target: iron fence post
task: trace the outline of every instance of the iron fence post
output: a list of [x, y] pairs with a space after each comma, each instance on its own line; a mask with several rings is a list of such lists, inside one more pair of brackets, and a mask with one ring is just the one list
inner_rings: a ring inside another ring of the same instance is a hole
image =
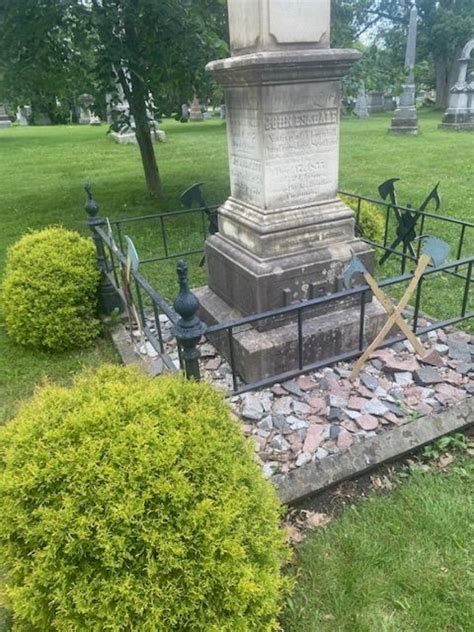
[[99, 216], [99, 205], [93, 198], [90, 185], [85, 185], [85, 189], [87, 196], [85, 207], [87, 215], [87, 224], [91, 232], [96, 249], [97, 255], [97, 264], [100, 272], [99, 295], [99, 305], [100, 313], [106, 316], [110, 316], [115, 310], [123, 311], [123, 305], [122, 300], [108, 277], [108, 266], [103, 243], [95, 228], [104, 224], [103, 220]]
[[186, 263], [180, 259], [177, 265], [177, 272], [179, 287], [179, 292], [174, 304], [174, 308], [180, 318], [174, 326], [172, 330], [182, 351], [182, 356], [184, 363], [184, 368], [187, 379], [191, 379], [200, 380], [200, 370], [199, 361], [201, 354], [197, 346], [207, 328], [205, 324], [198, 318], [197, 313], [200, 305], [198, 299], [189, 289], [188, 275]]

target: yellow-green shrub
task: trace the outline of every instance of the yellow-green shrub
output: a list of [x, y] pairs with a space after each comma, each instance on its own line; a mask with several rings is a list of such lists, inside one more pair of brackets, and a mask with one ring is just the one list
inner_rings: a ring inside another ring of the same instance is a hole
[[8, 250], [5, 275], [2, 285], [2, 298], [4, 317], [7, 331], [16, 342], [23, 345], [60, 351], [89, 344], [100, 332], [100, 324], [96, 317], [99, 274], [97, 270], [95, 251], [92, 241], [76, 232], [56, 227], [28, 233]]
[[[358, 222], [358, 226], [361, 236], [371, 241], [381, 243], [383, 240], [385, 226], [384, 222], [384, 218], [380, 210], [375, 204], [363, 200], [361, 201], [360, 212]], [[341, 196], [342, 201], [352, 208], [357, 214], [358, 202], [356, 199], [349, 196]]]
[[287, 584], [279, 572], [288, 552], [279, 525], [279, 504], [271, 484], [264, 480], [252, 452], [222, 397], [209, 386], [172, 377], [151, 379], [136, 370], [105, 366], [97, 371], [83, 373], [70, 388], [48, 385], [37, 391], [33, 399], [22, 407], [16, 419], [0, 431], [0, 558], [7, 571], [7, 594], [19, 629], [101, 632], [108, 630], [224, 632], [261, 632], [275, 629], [280, 597]]

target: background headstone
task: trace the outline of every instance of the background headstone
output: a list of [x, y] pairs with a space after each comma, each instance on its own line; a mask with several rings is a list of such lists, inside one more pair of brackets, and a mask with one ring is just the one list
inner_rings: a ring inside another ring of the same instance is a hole
[[5, 107], [4, 105], [0, 104], [0, 128], [7, 128], [11, 127], [12, 123], [9, 117], [6, 112]]
[[393, 134], [402, 134], [417, 135], [419, 131], [418, 121], [416, 109], [416, 91], [414, 71], [416, 60], [417, 28], [418, 10], [414, 2], [410, 13], [410, 17], [406, 51], [405, 68], [408, 72], [407, 80], [403, 86], [403, 90], [399, 104], [394, 114], [389, 132]]
[[470, 131], [474, 131], [474, 74], [467, 75], [474, 49], [474, 39], [468, 42], [464, 48], [462, 55], [459, 61], [459, 70], [458, 79], [455, 85], [451, 88], [448, 109], [443, 117], [443, 121], [440, 126], [441, 128]]

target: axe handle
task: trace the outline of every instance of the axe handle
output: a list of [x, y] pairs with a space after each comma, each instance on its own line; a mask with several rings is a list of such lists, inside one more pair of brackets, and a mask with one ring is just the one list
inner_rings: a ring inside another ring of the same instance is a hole
[[[364, 276], [367, 283], [375, 296], [382, 305], [390, 317], [395, 312], [395, 308], [390, 300], [378, 286], [374, 278], [368, 272]], [[426, 350], [420, 342], [404, 319], [401, 316], [396, 323], [400, 329], [411, 343], [420, 357], [425, 356]]]
[[413, 277], [400, 302], [379, 333], [356, 363], [349, 377], [350, 380], [354, 380], [360, 372], [364, 364], [373, 352], [385, 338], [402, 313], [416, 289], [422, 275], [428, 266], [431, 260], [430, 256], [423, 254], [420, 259]]
[[[419, 218], [421, 214], [417, 213], [413, 218], [413, 222], [412, 223], [401, 236], [397, 237], [394, 241], [390, 246], [390, 250], [385, 253], [380, 260], [379, 263], [381, 266], [393, 253], [392, 251], [401, 243], [411, 230], [415, 228]], [[410, 243], [410, 248], [413, 252], [413, 256], [415, 254]]]

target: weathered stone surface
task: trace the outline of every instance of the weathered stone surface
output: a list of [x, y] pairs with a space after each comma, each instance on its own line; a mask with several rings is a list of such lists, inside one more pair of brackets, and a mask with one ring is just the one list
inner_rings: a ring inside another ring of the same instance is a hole
[[359, 475], [378, 465], [416, 449], [445, 435], [461, 429], [471, 423], [474, 415], [474, 398], [470, 399], [438, 415], [414, 421], [401, 428], [395, 428], [383, 434], [355, 445], [337, 455], [339, 456], [320, 459], [317, 452], [315, 461], [289, 474], [278, 486], [278, 492], [282, 502], [288, 504], [320, 491], [348, 478]]
[[298, 456], [298, 457], [296, 461], [296, 467], [300, 467], [309, 463], [312, 461], [312, 454], [311, 454], [307, 452], [301, 452]]
[[276, 399], [273, 405], [273, 411], [275, 414], [288, 415], [292, 412], [292, 405], [293, 401], [291, 397], [286, 396]]
[[260, 399], [257, 395], [246, 394], [245, 397], [242, 409], [242, 415], [244, 419], [255, 421], [260, 421], [264, 415], [264, 411], [263, 406]]
[[276, 435], [272, 440], [270, 443], [270, 447], [275, 450], [280, 451], [286, 451], [290, 449], [290, 445], [285, 439], [282, 435]]
[[355, 440], [354, 438], [350, 433], [346, 432], [341, 432], [338, 437], [337, 440], [337, 447], [341, 449], [345, 449], [349, 448], [353, 444]]
[[308, 403], [314, 411], [316, 413], [325, 413], [327, 408], [326, 400], [324, 398], [320, 397], [311, 397], [308, 401]]
[[309, 424], [309, 423], [297, 417], [293, 416], [288, 416], [287, 421], [290, 427], [295, 431], [304, 429], [308, 428]]
[[448, 345], [449, 349], [448, 354], [450, 358], [464, 362], [468, 362], [471, 360], [471, 356], [470, 349], [468, 343], [461, 340], [455, 339], [448, 337]]
[[368, 431], [374, 430], [378, 427], [379, 423], [376, 417], [368, 414], [360, 416], [356, 421], [357, 425], [363, 430]]
[[317, 385], [315, 381], [309, 377], [307, 376], [300, 376], [297, 380], [297, 384], [299, 388], [303, 391], [310, 391], [314, 389]]
[[368, 373], [364, 372], [363, 371], [360, 375], [360, 380], [365, 387], [371, 391], [375, 391], [378, 387], [379, 383], [378, 379]]
[[292, 380], [282, 384], [283, 388], [288, 392], [293, 395], [300, 397], [304, 394], [303, 393], [296, 382], [296, 381]]
[[439, 371], [432, 367], [427, 367], [417, 370], [414, 374], [414, 378], [416, 383], [422, 386], [429, 386], [429, 385], [441, 383], [443, 379], [440, 374]]
[[287, 420], [287, 416], [279, 414], [272, 414], [272, 423], [275, 428], [284, 434], [290, 431], [291, 427]]
[[416, 359], [412, 356], [404, 359], [400, 359], [394, 356], [389, 355], [386, 360], [385, 369], [388, 372], [413, 372], [420, 368], [420, 367]]
[[[376, 399], [372, 399], [365, 404], [361, 411], [364, 416], [369, 415], [373, 415], [382, 416], [386, 414], [389, 410], [387, 406], [381, 401]], [[358, 424], [360, 419], [357, 419]]]
[[349, 408], [357, 411], [361, 411], [363, 407], [367, 404], [368, 400], [366, 399], [367, 398], [354, 396], [349, 398], [348, 405]]
[[308, 429], [303, 447], [303, 451], [309, 453], [313, 453], [320, 446], [323, 441], [323, 436], [324, 426], [320, 425], [311, 425]]
[[396, 383], [400, 386], [406, 386], [410, 385], [414, 382], [412, 373], [408, 372], [397, 372], [394, 376]]
[[427, 354], [421, 358], [422, 363], [430, 365], [436, 367], [440, 367], [444, 366], [443, 358], [442, 358], [440, 353], [435, 349], [433, 349]]

